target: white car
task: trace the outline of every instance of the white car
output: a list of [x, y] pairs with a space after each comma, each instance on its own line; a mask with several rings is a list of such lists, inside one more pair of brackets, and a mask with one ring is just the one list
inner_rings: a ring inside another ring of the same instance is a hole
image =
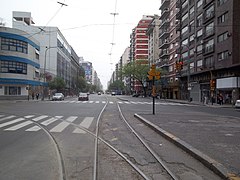
[[57, 101], [57, 100], [61, 101], [64, 100], [64, 95], [61, 93], [55, 93], [52, 98], [53, 101]]
[[236, 108], [240, 108], [240, 100], [236, 100], [235, 107]]

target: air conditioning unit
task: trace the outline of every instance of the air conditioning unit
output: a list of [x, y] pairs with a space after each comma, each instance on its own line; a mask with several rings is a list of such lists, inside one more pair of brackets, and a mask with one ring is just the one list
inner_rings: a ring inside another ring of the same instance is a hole
[[230, 32], [228, 32], [227, 35], [229, 37], [233, 34]]

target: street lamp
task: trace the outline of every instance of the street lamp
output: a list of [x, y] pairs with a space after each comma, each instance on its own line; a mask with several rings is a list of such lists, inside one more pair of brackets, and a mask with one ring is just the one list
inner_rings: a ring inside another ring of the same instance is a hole
[[[53, 46], [55, 47], [46, 47], [45, 52], [44, 67], [43, 73], [44, 75], [44, 81], [42, 91], [42, 102], [44, 99], [44, 92], [46, 81], [46, 61], [47, 51], [52, 48], [58, 48], [58, 46]], [[60, 48], [62, 48], [61, 46]]]

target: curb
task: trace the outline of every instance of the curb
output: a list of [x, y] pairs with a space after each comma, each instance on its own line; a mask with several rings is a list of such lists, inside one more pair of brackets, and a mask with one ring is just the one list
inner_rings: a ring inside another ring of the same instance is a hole
[[186, 152], [190, 154], [190, 155], [198, 160], [208, 168], [210, 169], [216, 174], [222, 178], [227, 180], [231, 180], [233, 176], [232, 175], [222, 164], [218, 162], [206, 155], [201, 152], [187, 143], [170, 133], [164, 130], [158, 126], [147, 120], [141, 116], [137, 114], [134, 114], [134, 117], [138, 119], [151, 128], [155, 131], [157, 132], [165, 138], [173, 143], [177, 146], [182, 149]]

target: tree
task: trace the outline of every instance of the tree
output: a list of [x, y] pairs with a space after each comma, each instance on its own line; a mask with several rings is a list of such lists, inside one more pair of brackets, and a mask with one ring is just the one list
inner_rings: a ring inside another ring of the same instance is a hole
[[80, 75], [77, 79], [76, 88], [77, 86], [78, 92], [80, 92], [86, 91], [87, 84], [85, 78], [81, 76]]
[[66, 86], [66, 85], [63, 78], [59, 77], [55, 77], [52, 81], [49, 82], [49, 88], [52, 90], [56, 89], [58, 91], [56, 92], [64, 91]]
[[149, 70], [149, 66], [146, 60], [137, 60], [139, 61], [132, 62], [128, 64], [125, 65], [122, 70], [122, 75], [126, 77], [130, 77], [139, 82], [142, 86], [144, 93], [145, 97], [146, 95], [146, 87], [144, 86], [144, 82], [145, 82], [147, 77], [147, 73]]

